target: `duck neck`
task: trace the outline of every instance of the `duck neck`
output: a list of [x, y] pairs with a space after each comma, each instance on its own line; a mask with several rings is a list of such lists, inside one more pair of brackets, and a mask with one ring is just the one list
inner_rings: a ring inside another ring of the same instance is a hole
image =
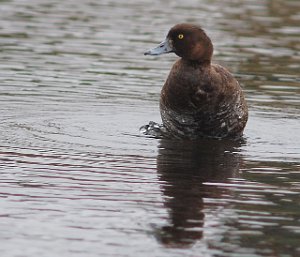
[[182, 61], [186, 63], [187, 65], [192, 66], [196, 68], [197, 67], [209, 67], [211, 65], [211, 61], [210, 59], [206, 60], [191, 60], [183, 59], [182, 57]]

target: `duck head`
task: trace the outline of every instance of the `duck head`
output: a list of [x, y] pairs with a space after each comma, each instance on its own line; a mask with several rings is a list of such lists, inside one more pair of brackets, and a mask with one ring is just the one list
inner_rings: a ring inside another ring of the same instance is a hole
[[182, 58], [190, 61], [205, 62], [210, 62], [212, 57], [213, 51], [213, 46], [211, 41], [202, 28], [196, 25], [183, 23], [184, 24], [178, 24], [171, 28], [167, 35], [166, 39], [162, 42], [156, 47], [145, 52], [144, 55], [157, 55], [174, 52], [177, 55]]

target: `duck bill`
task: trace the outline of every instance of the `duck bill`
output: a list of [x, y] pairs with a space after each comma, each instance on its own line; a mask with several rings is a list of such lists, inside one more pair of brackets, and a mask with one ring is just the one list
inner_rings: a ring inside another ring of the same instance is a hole
[[143, 54], [145, 55], [159, 55], [168, 53], [173, 52], [173, 49], [170, 40], [168, 40], [167, 38], [156, 47], [151, 49], [150, 49]]

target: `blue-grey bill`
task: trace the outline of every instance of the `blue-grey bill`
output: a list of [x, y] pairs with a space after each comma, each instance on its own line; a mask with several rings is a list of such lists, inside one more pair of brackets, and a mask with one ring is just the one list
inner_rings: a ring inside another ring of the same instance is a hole
[[150, 49], [143, 54], [145, 55], [159, 55], [167, 53], [173, 52], [172, 46], [171, 45], [168, 39], [165, 39], [164, 41], [160, 43], [157, 47]]

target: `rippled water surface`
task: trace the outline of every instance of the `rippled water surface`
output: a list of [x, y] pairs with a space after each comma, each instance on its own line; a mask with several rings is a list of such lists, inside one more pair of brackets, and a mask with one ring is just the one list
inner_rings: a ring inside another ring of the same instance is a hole
[[[0, 242], [1, 256], [137, 256], [141, 257], [192, 256], [236, 256], [240, 257], [273, 256], [300, 256], [300, 122], [300, 54], [300, 4], [298, 0], [194, 0], [178, 1], [58, 0], [2, 0], [0, 4], [0, 112], [1, 116], [0, 131]], [[245, 90], [250, 110], [250, 117], [243, 142], [204, 140], [194, 142], [149, 138], [139, 135], [139, 127], [151, 121], [160, 122], [158, 105], [160, 90], [176, 56], [172, 54], [158, 57], [144, 57], [143, 52], [161, 41], [170, 27], [179, 22], [194, 22], [202, 25], [213, 40], [215, 47], [214, 61], [228, 67], [236, 76]]]

